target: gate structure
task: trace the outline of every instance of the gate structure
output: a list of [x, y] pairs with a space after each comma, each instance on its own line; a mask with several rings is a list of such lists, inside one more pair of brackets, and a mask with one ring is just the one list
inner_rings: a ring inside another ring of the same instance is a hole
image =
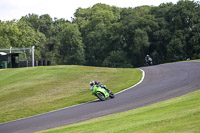
[[36, 47], [32, 46], [31, 48], [14, 48], [10, 47], [10, 49], [0, 49], [0, 51], [8, 51], [8, 53], [2, 54], [0, 57], [0, 66], [2, 63], [5, 67], [6, 66], [6, 62], [12, 67], [17, 67], [15, 66], [18, 62], [19, 64], [19, 54], [21, 53], [17, 52], [12, 52], [15, 51], [25, 51], [27, 50], [31, 52], [32, 67], [33, 67], [35, 66], [34, 61], [34, 48]]

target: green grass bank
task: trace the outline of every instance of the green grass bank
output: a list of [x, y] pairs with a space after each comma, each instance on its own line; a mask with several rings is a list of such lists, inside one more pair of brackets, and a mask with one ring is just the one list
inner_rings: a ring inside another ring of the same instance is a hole
[[95, 133], [152, 133], [200, 133], [200, 91], [196, 91], [180, 97], [175, 98], [165, 101], [144, 107], [124, 112], [106, 116], [94, 119], [79, 123], [73, 124], [66, 126], [48, 130], [39, 132], [37, 133]]
[[0, 123], [18, 119], [39, 114], [62, 108], [86, 102], [96, 99], [96, 97], [92, 96], [90, 90], [89, 84], [90, 80], [96, 80], [101, 82], [104, 84], [115, 93], [127, 88], [139, 82], [142, 76], [142, 72], [138, 69], [118, 68], [92, 67], [84, 66], [62, 65], [64, 66], [46, 66], [42, 67], [26, 68], [8, 69], [0, 70]]

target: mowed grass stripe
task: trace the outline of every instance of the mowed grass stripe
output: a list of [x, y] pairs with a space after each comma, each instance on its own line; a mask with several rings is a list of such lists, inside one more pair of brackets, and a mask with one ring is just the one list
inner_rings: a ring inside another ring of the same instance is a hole
[[91, 95], [89, 83], [90, 80], [95, 80], [100, 81], [104, 84], [115, 93], [127, 88], [139, 82], [142, 76], [142, 72], [138, 69], [118, 68], [91, 67], [84, 66], [65, 65], [61, 66], [48, 66], [40, 67], [28, 68], [6, 69], [0, 72], [0, 123], [18, 119], [39, 114], [62, 108], [90, 101], [96, 99], [95, 97]]

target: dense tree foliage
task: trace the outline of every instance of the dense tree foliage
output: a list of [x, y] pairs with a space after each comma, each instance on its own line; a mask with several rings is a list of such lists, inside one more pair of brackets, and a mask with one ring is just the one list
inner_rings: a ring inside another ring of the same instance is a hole
[[74, 18], [70, 21], [63, 19], [52, 18], [47, 14], [39, 16], [36, 14], [30, 14], [23, 16], [20, 20], [4, 21], [0, 21], [0, 48], [19, 47], [27, 47], [36, 46], [36, 59], [38, 60], [42, 59], [51, 60], [52, 64], [75, 64], [97, 66], [120, 67], [136, 67], [145, 65], [145, 57], [148, 53], [153, 59], [154, 64], [158, 64], [168, 62], [185, 60], [188, 58], [193, 59], [200, 58], [200, 3], [187, 0], [179, 0], [176, 4], [170, 3], [163, 3], [158, 6], [143, 6], [132, 8], [120, 8], [103, 4], [97, 4], [92, 7], [86, 8], [78, 8], [74, 14]]

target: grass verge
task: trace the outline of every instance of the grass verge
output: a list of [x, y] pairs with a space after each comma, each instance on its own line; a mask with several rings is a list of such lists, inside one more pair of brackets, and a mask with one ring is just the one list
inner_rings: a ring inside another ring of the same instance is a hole
[[66, 126], [48, 130], [39, 132], [37, 133], [78, 133], [94, 133], [92, 132], [99, 133], [156, 133], [161, 133], [165, 132], [174, 133], [195, 133], [200, 132], [200, 91], [196, 91], [186, 95], [158, 103], [144, 107], [124, 112], [115, 114], [94, 119], [79, 123], [73, 124]]
[[92, 96], [89, 90], [90, 86], [89, 85], [89, 80], [96, 80], [101, 82], [104, 84], [115, 93], [120, 91], [133, 85], [140, 81], [142, 74], [140, 70], [136, 69], [114, 68], [95, 67], [79, 66], [67, 65], [69, 66], [56, 66], [40, 67], [28, 68], [6, 69], [0, 72], [0, 123], [18, 119], [39, 114], [58, 109], [82, 103], [90, 101], [96, 99], [96, 97]]
[[195, 59], [197, 60], [190, 60], [193, 61], [200, 61], [200, 59]]

